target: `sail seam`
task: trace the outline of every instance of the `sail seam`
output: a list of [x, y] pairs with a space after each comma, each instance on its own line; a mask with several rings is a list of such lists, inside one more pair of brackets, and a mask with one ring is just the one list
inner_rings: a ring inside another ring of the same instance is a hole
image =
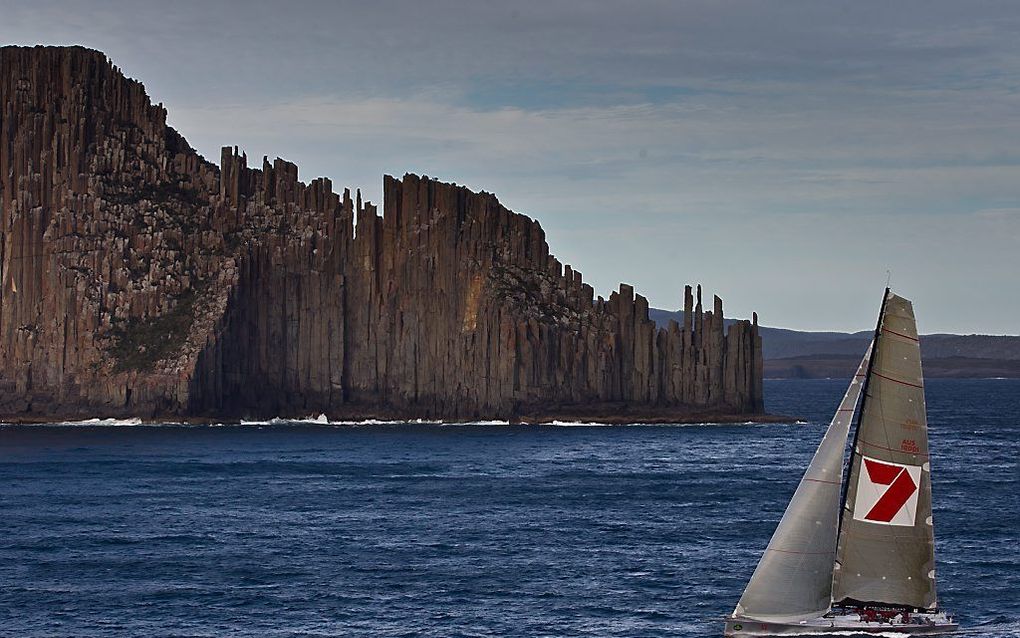
[[915, 342], [919, 342], [918, 338], [914, 337], [894, 331], [890, 329], [883, 327], [882, 330], [883, 332], [887, 332], [897, 336], [902, 337]]
[[923, 389], [923, 386], [905, 381], [900, 380], [890, 377], [884, 375], [876, 371], [873, 371], [873, 374], [883, 379], [904, 385], [920, 389]]
[[887, 451], [910, 455], [916, 457], [924, 458], [928, 458], [928, 454], [922, 454], [909, 452], [899, 449], [891, 448], [875, 444], [870, 442], [863, 439], [859, 439], [859, 442], [870, 447], [881, 449]]

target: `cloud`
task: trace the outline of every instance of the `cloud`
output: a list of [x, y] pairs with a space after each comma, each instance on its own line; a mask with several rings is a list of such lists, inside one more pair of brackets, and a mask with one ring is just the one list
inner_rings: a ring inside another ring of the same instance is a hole
[[[1007, 156], [1011, 140], [989, 121], [959, 124], [954, 107], [930, 110], [910, 121], [910, 109], [882, 121], [819, 109], [805, 109], [798, 119], [766, 100], [748, 109], [715, 97], [675, 104], [650, 104], [534, 110], [469, 108], [450, 95], [423, 94], [409, 98], [303, 99], [275, 104], [172, 109], [177, 122], [192, 140], [217, 139], [216, 144], [243, 141], [253, 156], [276, 150], [300, 163], [306, 179], [320, 173], [364, 187], [374, 199], [380, 173], [422, 172], [496, 192], [508, 206], [542, 220], [557, 256], [581, 269], [602, 295], [622, 280], [635, 283], [659, 306], [675, 307], [683, 283], [701, 280], [730, 300], [728, 311], [744, 316], [755, 310], [773, 323], [806, 328], [825, 326], [852, 329], [868, 324], [873, 308], [858, 305], [891, 268], [903, 290], [912, 292], [920, 304], [940, 307], [951, 289], [956, 297], [981, 302], [968, 287], [979, 275], [990, 284], [1018, 262], [1013, 247], [1016, 225], [1003, 229], [989, 224], [1003, 215], [980, 206], [990, 200], [1016, 201], [1016, 164]], [[931, 329], [967, 329], [975, 318], [960, 315], [958, 306]], [[807, 297], [815, 301], [810, 315], [793, 310]], [[941, 133], [914, 138], [913, 127]], [[1005, 320], [984, 329], [1009, 331]], [[288, 122], [277, 130], [266, 122]]]
[[983, 209], [976, 212], [978, 217], [990, 220], [1007, 221], [1020, 221], [1020, 207], [1008, 207], [1006, 208], [997, 208]]
[[[298, 163], [305, 179], [322, 174], [378, 199], [381, 174], [415, 171], [495, 192], [508, 206], [542, 220], [557, 256], [578, 266], [601, 293], [623, 280], [636, 284], [655, 303], [669, 306], [684, 283], [699, 281], [728, 298], [728, 310], [746, 315], [754, 308], [772, 325], [853, 328], [869, 324], [873, 310], [860, 304], [890, 266], [938, 330], [1014, 331], [1020, 293], [979, 300], [977, 280], [992, 290], [1015, 291], [1020, 258], [1016, 250], [1020, 160], [1020, 11], [1013, 3], [936, 1], [828, 3], [793, 1], [593, 3], [574, 0], [503, 2], [226, 2], [0, 2], [0, 41], [80, 43], [103, 50], [169, 108], [171, 122], [205, 155], [216, 159], [220, 145], [240, 145], [254, 158], [279, 155]], [[990, 309], [978, 315], [967, 312], [966, 302]]]
[[[633, 104], [530, 110], [512, 107], [481, 109], [463, 105], [454, 94], [424, 93], [404, 98], [304, 98], [265, 104], [231, 104], [193, 107], [170, 105], [171, 120], [202, 150], [216, 157], [219, 145], [239, 143], [257, 155], [301, 156], [304, 171], [342, 178], [330, 169], [338, 164], [354, 172], [370, 167], [370, 172], [416, 170], [448, 179], [480, 178], [481, 185], [520, 179], [532, 184], [553, 180], [565, 191], [617, 191], [620, 202], [643, 193], [662, 195], [647, 212], [673, 213], [696, 206], [707, 213], [753, 214], [817, 210], [819, 205], [897, 212], [974, 212], [973, 205], [961, 202], [961, 195], [1008, 198], [1017, 194], [1014, 176], [1020, 165], [1020, 129], [1002, 129], [996, 107], [966, 107], [940, 94], [916, 96], [910, 105], [904, 102], [836, 110], [807, 104], [794, 117], [779, 96], [702, 96], [664, 104]], [[978, 115], [961, 121], [963, 109]], [[348, 166], [347, 156], [357, 158], [357, 166]]]

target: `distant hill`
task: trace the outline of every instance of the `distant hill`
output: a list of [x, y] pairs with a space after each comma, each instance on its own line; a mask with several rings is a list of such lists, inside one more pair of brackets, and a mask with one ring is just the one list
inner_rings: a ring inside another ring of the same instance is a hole
[[[820, 378], [849, 376], [863, 355], [872, 336], [871, 330], [852, 333], [800, 331], [760, 326], [766, 378]], [[932, 334], [921, 336], [921, 348], [926, 377], [977, 378], [999, 377], [1020, 378], [1020, 336]], [[671, 319], [683, 323], [683, 312], [658, 309], [649, 309], [649, 317], [664, 327]], [[726, 319], [726, 326], [733, 320]]]
[[[810, 355], [806, 356], [764, 360], [764, 377], [772, 379], [797, 378], [834, 378], [849, 377], [853, 372], [860, 361], [860, 355]], [[960, 357], [933, 358], [924, 357], [923, 365], [925, 378], [1020, 378], [1020, 360], [1014, 360]]]

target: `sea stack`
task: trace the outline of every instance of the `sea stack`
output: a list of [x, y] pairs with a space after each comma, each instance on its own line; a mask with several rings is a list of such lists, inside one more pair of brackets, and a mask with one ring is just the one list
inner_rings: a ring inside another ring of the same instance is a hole
[[336, 194], [329, 179], [300, 182], [296, 165], [280, 159], [250, 163], [236, 147], [224, 148], [217, 166], [205, 160], [167, 123], [164, 107], [151, 104], [141, 83], [128, 79], [99, 52], [78, 47], [6, 47], [0, 50], [0, 202], [0, 418], [36, 420], [112, 416], [229, 418], [326, 414], [333, 418], [670, 420], [751, 415], [762, 412], [761, 346], [756, 324], [740, 320], [725, 328], [718, 296], [707, 313], [686, 286], [684, 324], [658, 329], [648, 316], [648, 301], [626, 283], [604, 300], [574, 270], [551, 255], [539, 222], [506, 209], [490, 194], [410, 174], [383, 178], [383, 213], [348, 190]]

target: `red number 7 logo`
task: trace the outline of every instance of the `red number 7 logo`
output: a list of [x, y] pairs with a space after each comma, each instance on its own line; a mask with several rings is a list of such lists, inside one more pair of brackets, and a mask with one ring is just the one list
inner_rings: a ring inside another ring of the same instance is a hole
[[921, 467], [896, 464], [867, 457], [862, 457], [863, 470], [859, 474], [854, 512], [854, 519], [875, 523], [892, 525], [911, 526], [915, 524], [918, 489], [920, 483]]

